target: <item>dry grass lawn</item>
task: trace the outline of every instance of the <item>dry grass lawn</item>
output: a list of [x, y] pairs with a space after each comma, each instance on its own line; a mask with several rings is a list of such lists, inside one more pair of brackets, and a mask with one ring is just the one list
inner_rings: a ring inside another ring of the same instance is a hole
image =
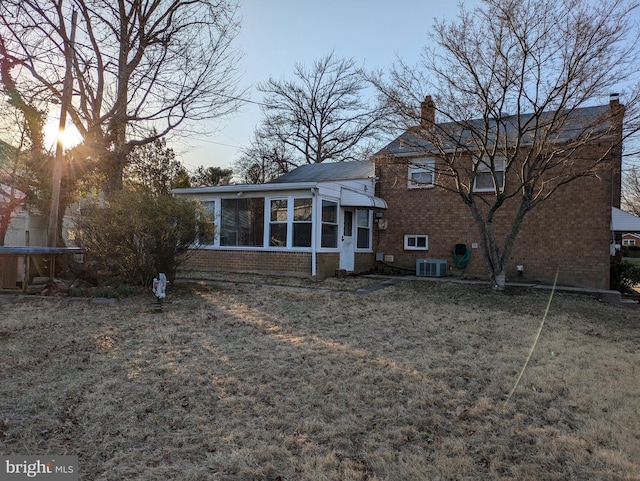
[[146, 295], [105, 305], [61, 299], [22, 298], [0, 305], [0, 451], [4, 454], [79, 455], [81, 480], [289, 480], [394, 480], [640, 480], [640, 311], [603, 304], [593, 299], [557, 294], [528, 368], [509, 405], [503, 404], [527, 355], [548, 300], [546, 292], [516, 291], [498, 297], [483, 287], [424, 281], [407, 282], [366, 295], [343, 292], [363, 286], [359, 279], [331, 280], [319, 285], [266, 285], [263, 278], [249, 277], [242, 281], [174, 286], [162, 313], [153, 312], [153, 297]]

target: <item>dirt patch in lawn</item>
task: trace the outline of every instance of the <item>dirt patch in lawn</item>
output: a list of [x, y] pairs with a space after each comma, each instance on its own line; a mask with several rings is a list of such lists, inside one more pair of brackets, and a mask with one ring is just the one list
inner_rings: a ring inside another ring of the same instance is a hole
[[162, 312], [155, 312], [152, 296], [141, 296], [104, 306], [78, 301], [27, 298], [1, 306], [0, 331], [0, 451], [6, 454], [79, 455], [81, 479], [94, 480], [432, 480], [635, 480], [640, 479], [640, 404], [640, 322], [636, 311], [607, 305], [588, 298], [560, 295], [555, 296], [536, 351], [509, 405], [503, 404], [527, 355], [548, 299], [548, 293], [521, 290], [498, 296], [483, 287], [434, 282], [406, 282], [362, 296], [347, 293], [361, 287], [357, 279], [346, 279], [336, 294], [333, 284], [316, 284], [317, 289], [254, 283], [247, 277], [233, 282], [173, 286]]

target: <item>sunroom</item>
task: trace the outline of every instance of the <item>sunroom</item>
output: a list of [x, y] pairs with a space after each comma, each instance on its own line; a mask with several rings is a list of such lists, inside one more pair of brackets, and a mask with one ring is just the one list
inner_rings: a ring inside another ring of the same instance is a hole
[[[386, 209], [386, 202], [374, 195], [375, 183], [372, 164], [365, 162], [347, 163], [303, 166], [269, 184], [251, 185], [237, 185], [175, 189], [173, 195], [186, 196], [201, 201], [209, 218], [215, 225], [215, 236], [201, 240], [198, 249], [191, 258], [189, 267], [199, 270], [228, 270], [250, 272], [265, 272], [326, 277], [339, 269], [348, 272], [369, 270], [373, 265], [373, 214], [375, 209]], [[287, 183], [287, 178], [305, 179]], [[318, 181], [307, 180], [312, 178], [323, 179]]]

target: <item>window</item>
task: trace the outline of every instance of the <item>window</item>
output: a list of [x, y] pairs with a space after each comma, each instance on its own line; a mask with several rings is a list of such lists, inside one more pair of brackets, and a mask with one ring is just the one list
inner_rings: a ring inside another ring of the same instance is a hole
[[[202, 204], [204, 209], [204, 213], [206, 222], [213, 224], [214, 222], [215, 205], [215, 201], [203, 201]], [[203, 245], [214, 245], [214, 235], [203, 235], [198, 237], [198, 242]]]
[[370, 210], [357, 210], [356, 213], [357, 239], [356, 247], [359, 249], [369, 249], [370, 247], [371, 232], [370, 221]]
[[287, 230], [288, 208], [288, 203], [287, 199], [276, 199], [270, 201], [270, 225], [269, 246], [286, 247], [287, 243]]
[[[491, 170], [491, 161], [486, 155], [482, 161], [478, 163], [473, 192], [496, 192], [493, 177]], [[505, 159], [496, 157], [494, 160], [494, 168], [497, 185], [497, 187], [501, 192], [504, 184], [505, 166]]]
[[264, 242], [264, 198], [242, 198], [240, 199], [221, 199], [221, 206], [220, 233], [220, 246], [263, 246]]
[[408, 188], [412, 189], [433, 187], [435, 180], [435, 159], [419, 159], [412, 161], [408, 168]]
[[428, 250], [428, 235], [404, 235], [404, 250]]
[[622, 241], [622, 245], [635, 246], [636, 244], [636, 243], [635, 239], [623, 239]]
[[322, 205], [321, 247], [326, 248], [337, 248], [338, 226], [338, 204], [335, 202], [323, 200]]
[[311, 247], [312, 233], [312, 208], [313, 202], [311, 198], [296, 198], [294, 201], [293, 224], [293, 247]]

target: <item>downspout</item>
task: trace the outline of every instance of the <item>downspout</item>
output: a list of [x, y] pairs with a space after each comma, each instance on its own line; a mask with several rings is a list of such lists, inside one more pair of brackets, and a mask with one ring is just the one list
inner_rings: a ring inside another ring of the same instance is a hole
[[312, 224], [312, 229], [313, 233], [312, 238], [312, 276], [315, 280], [317, 277], [317, 229], [318, 223], [316, 219], [318, 218], [317, 214], [318, 210], [317, 202], [318, 196], [318, 186], [311, 188], [312, 198], [312, 206], [314, 210], [312, 217], [315, 220]]

